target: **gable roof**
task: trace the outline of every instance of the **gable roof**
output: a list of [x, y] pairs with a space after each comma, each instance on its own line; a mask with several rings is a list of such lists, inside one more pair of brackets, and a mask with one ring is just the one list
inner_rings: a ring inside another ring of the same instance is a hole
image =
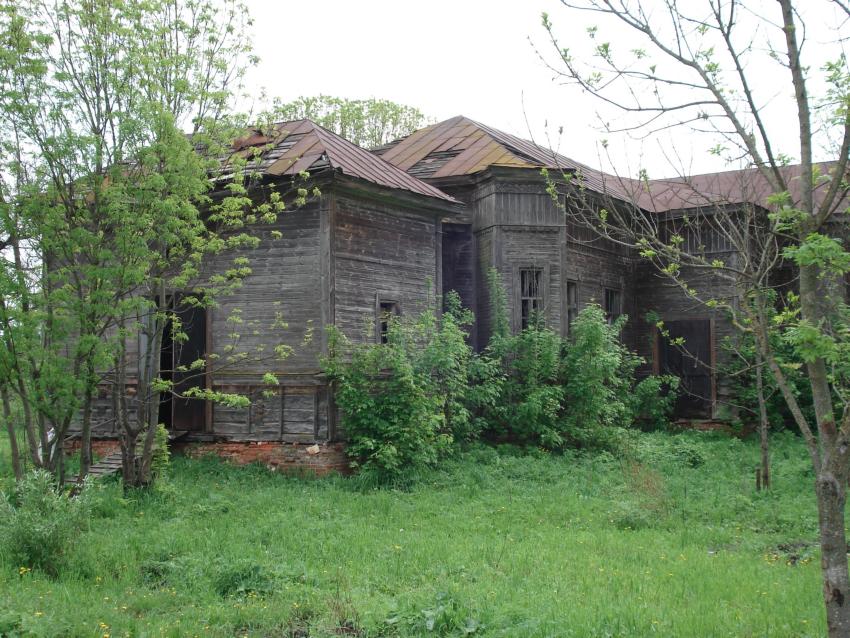
[[617, 197], [623, 196], [619, 178], [609, 175], [552, 151], [535, 143], [498, 130], [463, 116], [458, 116], [416, 131], [410, 135], [373, 150], [378, 155], [414, 176], [426, 179], [473, 174], [492, 166], [502, 166], [524, 168], [549, 168], [582, 174], [585, 186], [600, 193], [608, 193]]
[[310, 120], [304, 120], [276, 123], [268, 133], [255, 129], [233, 143], [235, 153], [246, 158], [258, 155], [252, 169], [269, 176], [293, 176], [302, 171], [312, 171], [330, 169], [389, 188], [402, 190], [455, 203], [455, 199], [433, 186], [422, 181]]

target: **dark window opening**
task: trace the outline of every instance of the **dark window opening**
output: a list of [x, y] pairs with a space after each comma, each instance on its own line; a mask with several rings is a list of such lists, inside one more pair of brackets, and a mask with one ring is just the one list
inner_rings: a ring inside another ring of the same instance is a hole
[[540, 321], [544, 308], [543, 285], [543, 273], [542, 269], [534, 268], [520, 269], [520, 294], [521, 328], [525, 330], [528, 326]]
[[390, 325], [394, 317], [400, 316], [400, 306], [398, 302], [386, 300], [380, 300], [378, 303], [378, 319], [377, 317], [379, 343], [383, 344], [388, 342], [389, 331]]
[[621, 294], [619, 290], [605, 288], [604, 307], [604, 311], [607, 322], [612, 323], [622, 314], [621, 299]]
[[567, 324], [568, 332], [571, 327], [578, 314], [578, 293], [577, 282], [573, 281], [567, 281], [566, 298], [567, 296]]

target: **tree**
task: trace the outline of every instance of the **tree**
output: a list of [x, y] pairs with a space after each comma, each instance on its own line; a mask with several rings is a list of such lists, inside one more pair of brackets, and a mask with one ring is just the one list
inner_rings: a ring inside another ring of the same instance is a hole
[[364, 148], [374, 148], [405, 136], [422, 127], [427, 123], [427, 119], [417, 108], [398, 104], [391, 101], [372, 98], [359, 100], [320, 95], [313, 97], [300, 97], [288, 103], [277, 103], [273, 111], [277, 119], [288, 121], [300, 119], [309, 119]]
[[[580, 175], [568, 175], [571, 213], [580, 221], [613, 240], [632, 245], [689, 296], [713, 307], [724, 307], [740, 330], [751, 333], [805, 440], [815, 472], [825, 605], [830, 636], [850, 636], [850, 610], [845, 517], [846, 487], [850, 473], [850, 327], [842, 280], [850, 270], [847, 237], [848, 152], [850, 148], [850, 68], [841, 47], [850, 35], [850, 5], [844, 0], [828, 0], [805, 4], [782, 0], [770, 4], [737, 0], [708, 0], [699, 3], [633, 2], [626, 0], [561, 0], [568, 10], [585, 12], [639, 40], [629, 51], [623, 50], [596, 25], [587, 28], [591, 52], [583, 57], [562, 46], [547, 15], [542, 22], [554, 47], [559, 75], [620, 114], [625, 121], [608, 130], [651, 136], [666, 130], [684, 128], [713, 137], [712, 151], [751, 169], [740, 173], [736, 191], [715, 192], [706, 181], [685, 175], [673, 181], [680, 195], [680, 214], [652, 214], [654, 192], [643, 171], [639, 180], [620, 180], [602, 199], [588, 192]], [[807, 419], [771, 346], [777, 333], [790, 345], [811, 386], [815, 419]], [[792, 265], [797, 276], [792, 285], [781, 287], [783, 304], [773, 321], [770, 293], [777, 287], [772, 278], [780, 265]], [[794, 98], [790, 106], [797, 120], [771, 120], [766, 105], [783, 90]], [[697, 273], [726, 282], [726, 298], [707, 294], [692, 283]], [[709, 236], [728, 243], [735, 259], [716, 261], [705, 247]], [[794, 128], [797, 165], [782, 150], [785, 132]], [[836, 160], [818, 165], [813, 158], [818, 145], [830, 150]], [[808, 32], [834, 46], [806, 47]], [[770, 76], [770, 86], [759, 80]]]
[[[181, 342], [179, 292], [183, 307], [210, 306], [250, 274], [249, 259], [233, 251], [255, 246], [252, 224], [273, 220], [285, 207], [286, 193], [252, 189], [252, 156], [233, 151], [232, 142], [244, 128], [244, 121], [230, 114], [234, 95], [253, 56], [242, 34], [250, 20], [241, 2], [155, 0], [143, 3], [28, 0], [2, 3], [0, 31], [6, 45], [0, 64], [0, 124], [5, 135], [1, 211], [5, 243], [0, 330], [10, 356], [0, 359], [0, 385], [16, 392], [23, 408], [27, 443], [34, 463], [52, 470], [61, 481], [64, 439], [73, 420], [82, 415], [82, 475], [90, 464], [91, 410], [99, 384], [109, 383], [121, 443], [125, 486], [149, 483], [161, 395], [176, 391], [173, 383], [161, 377], [158, 354], [166, 329]], [[143, 361], [134, 398], [127, 395], [130, 343], [144, 342], [138, 355]], [[209, 260], [219, 254], [232, 265], [222, 274], [204, 272]], [[246, 398], [199, 391], [202, 399], [241, 402]], [[308, 193], [296, 184], [288, 201], [303, 202]], [[209, 361], [196, 361], [186, 373], [201, 374]]]

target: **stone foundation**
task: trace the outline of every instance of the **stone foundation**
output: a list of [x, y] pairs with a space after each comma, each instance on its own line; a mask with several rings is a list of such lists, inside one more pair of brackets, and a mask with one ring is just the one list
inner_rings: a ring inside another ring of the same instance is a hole
[[268, 442], [178, 442], [174, 447], [188, 456], [195, 458], [211, 453], [240, 466], [256, 462], [261, 463], [270, 469], [290, 473], [306, 473], [318, 476], [323, 476], [333, 473], [346, 474], [350, 472], [350, 468], [343, 443], [338, 443], [309, 445], [296, 443]]

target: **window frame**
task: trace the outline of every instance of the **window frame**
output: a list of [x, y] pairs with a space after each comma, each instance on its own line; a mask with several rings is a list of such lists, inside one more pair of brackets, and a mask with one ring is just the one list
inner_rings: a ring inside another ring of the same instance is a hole
[[514, 332], [520, 332], [524, 329], [522, 311], [522, 303], [524, 299], [532, 299], [523, 295], [522, 284], [522, 272], [527, 271], [537, 271], [541, 274], [538, 289], [538, 296], [533, 299], [539, 299], [539, 311], [544, 323], [548, 323], [548, 316], [550, 273], [548, 265], [541, 265], [537, 263], [523, 263], [515, 265], [513, 269], [513, 295], [514, 301], [512, 313], [512, 321]]
[[[564, 320], [566, 323], [566, 335], [570, 334], [572, 324], [578, 316], [579, 308], [579, 282], [575, 279], [567, 279], [564, 292], [565, 296], [565, 315]], [[574, 298], [571, 303], [570, 294], [572, 290]]]
[[402, 306], [397, 294], [377, 292], [375, 298], [374, 316], [375, 326], [375, 340], [377, 344], [383, 344], [387, 343], [387, 336], [388, 322], [386, 330], [382, 324], [384, 323], [382, 319], [384, 306], [391, 306], [393, 316], [398, 317], [402, 317]]
[[[609, 324], [613, 324], [623, 313], [623, 296], [621, 288], [609, 287], [605, 286], [603, 294], [603, 309], [606, 320]], [[616, 302], [617, 307], [616, 311], [612, 311], [609, 307], [609, 295], [615, 295]]]

